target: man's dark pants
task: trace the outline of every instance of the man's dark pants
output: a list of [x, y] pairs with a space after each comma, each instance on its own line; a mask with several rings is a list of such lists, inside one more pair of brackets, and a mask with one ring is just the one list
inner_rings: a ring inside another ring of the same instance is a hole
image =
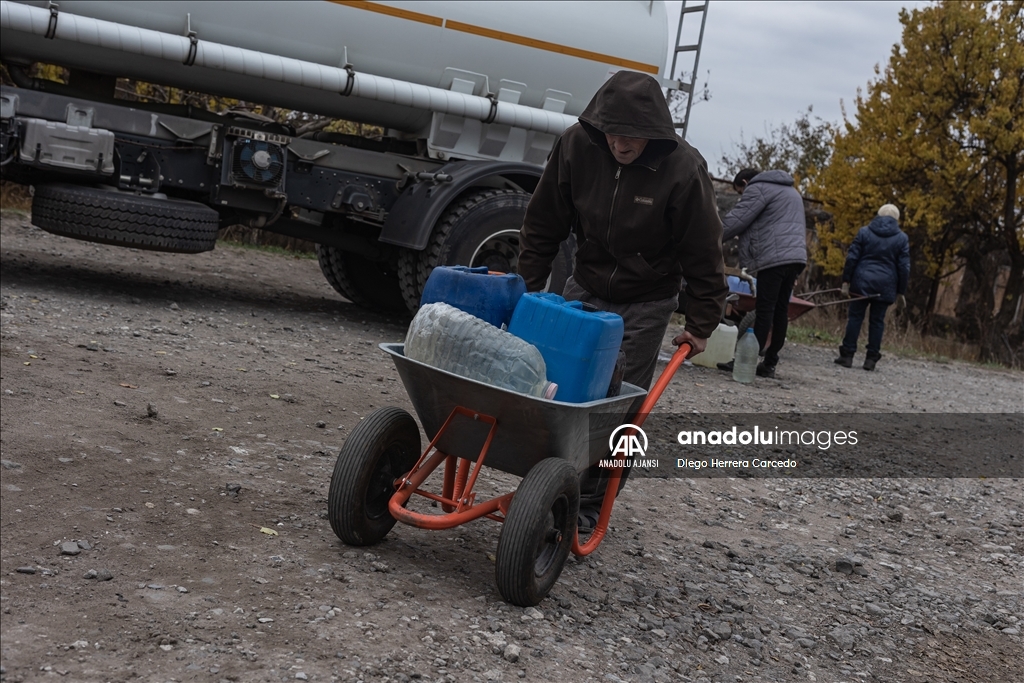
[[851, 356], [855, 354], [857, 346], [857, 342], [866, 312], [870, 306], [867, 352], [869, 356], [878, 357], [884, 332], [884, 323], [886, 311], [890, 304], [881, 302], [876, 299], [859, 299], [849, 303], [848, 310], [848, 322], [841, 348]]
[[[778, 355], [784, 345], [788, 328], [788, 312], [789, 302], [796, 279], [804, 269], [805, 264], [798, 263], [783, 265], [759, 270], [757, 276], [756, 317], [754, 327], [754, 332], [764, 356], [764, 366], [775, 367], [779, 359]], [[769, 333], [771, 333], [771, 345], [765, 348]]]

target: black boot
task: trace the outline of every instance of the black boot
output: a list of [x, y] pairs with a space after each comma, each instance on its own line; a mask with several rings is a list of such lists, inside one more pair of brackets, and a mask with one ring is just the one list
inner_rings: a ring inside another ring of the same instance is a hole
[[839, 357], [834, 360], [835, 363], [847, 368], [852, 368], [853, 363], [854, 353], [846, 350], [841, 346], [839, 349]]
[[728, 372], [732, 372], [734, 368], [734, 360], [729, 360], [731, 361], [717, 363], [718, 369]]
[[864, 363], [863, 367], [865, 370], [872, 371], [874, 370], [877, 362], [881, 357], [881, 353], [876, 353], [868, 352], [867, 356]]
[[758, 377], [769, 378], [774, 378], [776, 366], [767, 364], [763, 361], [756, 366], [756, 374]]

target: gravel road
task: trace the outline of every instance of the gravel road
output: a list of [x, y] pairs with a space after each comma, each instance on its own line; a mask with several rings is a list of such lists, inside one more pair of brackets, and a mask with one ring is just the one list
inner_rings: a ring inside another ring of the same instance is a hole
[[[1021, 681], [1024, 494], [1019, 479], [634, 479], [617, 502], [609, 536], [593, 556], [570, 561], [548, 600], [528, 610], [503, 604], [493, 584], [493, 559], [500, 527], [486, 519], [445, 533], [399, 526], [377, 547], [349, 548], [337, 541], [326, 518], [326, 496], [334, 461], [347, 435], [370, 410], [387, 404], [412, 409], [393, 364], [375, 345], [403, 339], [407, 320], [378, 316], [337, 298], [312, 260], [224, 246], [197, 257], [144, 252], [63, 239], [32, 228], [24, 214], [3, 213], [0, 261], [2, 497], [0, 501], [0, 676], [5, 681], [635, 681]], [[895, 421], [912, 412], [1024, 412], [1024, 374], [963, 364], [885, 356], [874, 373], [835, 367], [831, 350], [792, 344], [785, 349], [777, 378], [740, 386], [718, 371], [685, 366], [664, 397], [663, 408], [679, 412], [889, 412]], [[483, 489], [510, 491], [515, 481], [498, 473]]]

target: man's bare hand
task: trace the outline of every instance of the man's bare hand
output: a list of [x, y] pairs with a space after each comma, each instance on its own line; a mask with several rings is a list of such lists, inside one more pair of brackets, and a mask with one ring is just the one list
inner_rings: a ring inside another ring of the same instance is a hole
[[691, 350], [687, 357], [690, 358], [704, 351], [707, 345], [707, 339], [703, 338], [699, 338], [693, 335], [689, 331], [685, 331], [673, 339], [672, 343], [677, 346], [687, 343], [691, 346]]

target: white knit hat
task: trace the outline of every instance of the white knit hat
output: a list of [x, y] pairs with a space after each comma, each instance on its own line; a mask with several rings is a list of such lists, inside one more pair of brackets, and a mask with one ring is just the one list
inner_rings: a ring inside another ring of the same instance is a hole
[[898, 208], [892, 204], [885, 204], [878, 210], [877, 215], [880, 216], [892, 217], [898, 221], [900, 217], [900, 213]]

